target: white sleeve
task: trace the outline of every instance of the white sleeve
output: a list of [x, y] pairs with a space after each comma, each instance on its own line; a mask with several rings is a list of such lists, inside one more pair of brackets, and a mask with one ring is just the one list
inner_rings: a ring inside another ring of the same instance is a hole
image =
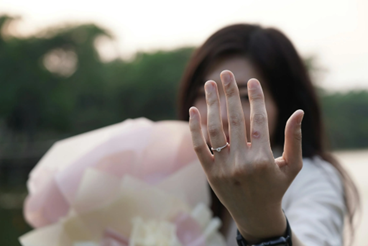
[[318, 157], [303, 159], [303, 168], [293, 182], [285, 194], [282, 203], [283, 208], [288, 219], [292, 230], [303, 243], [307, 246], [312, 245], [335, 246], [339, 246], [343, 245], [343, 235], [345, 208], [343, 192], [343, 185], [339, 173], [332, 165]]

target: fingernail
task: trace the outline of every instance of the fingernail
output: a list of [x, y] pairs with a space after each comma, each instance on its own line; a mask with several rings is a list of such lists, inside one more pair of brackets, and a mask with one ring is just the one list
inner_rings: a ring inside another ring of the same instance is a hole
[[250, 79], [252, 80], [249, 80], [247, 87], [248, 85], [248, 89], [256, 89], [259, 85], [258, 81], [254, 79]]
[[228, 72], [224, 72], [222, 75], [223, 81], [224, 79], [224, 84], [226, 85], [230, 83], [232, 79], [231, 76], [232, 75]]
[[213, 93], [215, 90], [215, 88], [213, 84], [209, 82], [207, 82], [205, 86], [205, 89], [207, 93]]
[[192, 106], [189, 110], [189, 119], [194, 119], [195, 115], [193, 112], [194, 108]]

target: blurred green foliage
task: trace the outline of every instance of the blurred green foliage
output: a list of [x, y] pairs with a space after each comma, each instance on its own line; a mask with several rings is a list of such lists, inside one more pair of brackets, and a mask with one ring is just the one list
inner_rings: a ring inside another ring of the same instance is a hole
[[[61, 28], [52, 28], [41, 32], [34, 36], [25, 38], [14, 37], [6, 33], [13, 18], [7, 16], [0, 16], [0, 245], [19, 245], [16, 238], [29, 230], [21, 215], [21, 201], [26, 191], [24, 183], [28, 173], [54, 141], [122, 121], [128, 118], [146, 117], [153, 120], [176, 119], [176, 101], [179, 81], [189, 58], [195, 48], [190, 47], [167, 51], [161, 51], [150, 53], [139, 53], [131, 60], [117, 59], [103, 63], [96, 48], [96, 39], [103, 36], [112, 39], [112, 35], [106, 30], [92, 24], [70, 26]], [[328, 134], [333, 149], [363, 148], [368, 146], [368, 91], [340, 93], [327, 93], [320, 90], [321, 100]], [[311, 71], [318, 70], [312, 58], [306, 58], [305, 62]]]
[[[143, 116], [155, 120], [175, 118], [175, 101], [178, 82], [193, 48], [186, 48], [168, 52], [158, 52], [150, 54], [139, 53], [130, 63], [119, 59], [108, 63], [101, 62], [94, 43], [95, 39], [101, 36], [110, 36], [107, 31], [93, 25], [82, 25], [42, 32], [38, 36], [23, 39], [11, 37], [0, 38], [0, 76], [1, 80], [0, 101], [0, 119], [3, 119], [7, 128], [12, 131], [26, 134], [29, 140], [36, 140], [43, 133], [54, 134], [58, 138], [59, 134], [72, 135], [121, 121], [129, 117], [138, 117]], [[0, 26], [12, 20], [8, 17], [1, 17]]]
[[329, 142], [332, 149], [346, 149], [367, 148], [368, 144], [368, 91], [350, 91], [345, 93], [322, 94], [321, 100], [323, 113], [325, 121], [326, 130], [329, 138]]
[[91, 24], [48, 29], [32, 37], [20, 38], [7, 35], [7, 30], [13, 18], [3, 15], [0, 19], [0, 214], [0, 245], [12, 246], [19, 245], [16, 238], [30, 229], [25, 222], [21, 213], [22, 202], [26, 192], [25, 181], [30, 170], [51, 145], [56, 140], [122, 121], [128, 118], [145, 117], [155, 120], [176, 119], [176, 95], [181, 75], [193, 49], [189, 47], [172, 51], [161, 51], [147, 54], [139, 53], [130, 61], [118, 59], [105, 63], [101, 61], [96, 46], [96, 40], [102, 36], [112, 38], [106, 30]]
[[[108, 31], [91, 24], [48, 29], [32, 37], [20, 38], [4, 35], [0, 36], [0, 126], [6, 133], [0, 141], [10, 141], [6, 136], [20, 136], [27, 142], [62, 138], [112, 124], [126, 119], [144, 116], [153, 120], [176, 119], [176, 101], [179, 81], [193, 48], [184, 48], [171, 51], [160, 51], [152, 53], [139, 53], [130, 61], [119, 59], [108, 62], [102, 62], [96, 49], [95, 40], [102, 36], [113, 38]], [[328, 94], [324, 92], [320, 93], [326, 124], [332, 147], [336, 149], [359, 148], [368, 146], [368, 93], [364, 91]], [[0, 29], [8, 26], [12, 19], [3, 15], [0, 19]], [[305, 61], [310, 70], [317, 71], [313, 57], [307, 57]]]

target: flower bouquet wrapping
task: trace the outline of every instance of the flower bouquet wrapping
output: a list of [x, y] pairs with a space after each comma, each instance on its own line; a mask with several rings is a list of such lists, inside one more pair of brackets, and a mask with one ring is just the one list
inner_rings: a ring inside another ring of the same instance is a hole
[[209, 201], [209, 189], [204, 172], [193, 150], [189, 129], [187, 123], [175, 121], [164, 121], [156, 123], [143, 118], [124, 122], [57, 142], [46, 154], [31, 172], [28, 182], [29, 195], [25, 201], [24, 210], [25, 217], [36, 229], [22, 236], [19, 240], [23, 246], [173, 246], [200, 246], [225, 245], [224, 239], [217, 230], [221, 224], [219, 218], [212, 218], [212, 212], [208, 209]]

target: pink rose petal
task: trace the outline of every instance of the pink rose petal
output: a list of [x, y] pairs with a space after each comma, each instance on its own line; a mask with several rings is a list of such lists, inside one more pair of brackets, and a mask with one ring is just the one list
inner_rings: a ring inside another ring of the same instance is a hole
[[40, 227], [45, 226], [49, 224], [57, 222], [59, 218], [66, 215], [69, 209], [69, 205], [57, 186], [55, 181], [51, 180], [47, 186], [42, 187], [42, 190], [39, 190], [36, 194], [32, 194], [32, 196], [27, 197], [24, 206], [24, 210], [25, 218], [29, 224], [35, 227]]
[[114, 230], [110, 228], [107, 228], [104, 232], [103, 238], [101, 243], [100, 246], [128, 246], [129, 244], [129, 239], [120, 234]]
[[155, 123], [146, 119], [137, 119], [135, 120], [127, 120], [123, 122], [57, 142], [46, 154], [31, 173], [28, 183], [30, 194], [26, 200], [24, 212], [28, 222], [33, 226], [38, 227], [57, 222], [59, 218], [65, 216], [70, 206], [74, 201], [85, 170], [92, 167], [96, 169], [121, 178], [128, 174], [150, 184], [155, 185], [197, 158], [193, 149], [188, 124], [183, 122], [175, 121], [164, 121]]

